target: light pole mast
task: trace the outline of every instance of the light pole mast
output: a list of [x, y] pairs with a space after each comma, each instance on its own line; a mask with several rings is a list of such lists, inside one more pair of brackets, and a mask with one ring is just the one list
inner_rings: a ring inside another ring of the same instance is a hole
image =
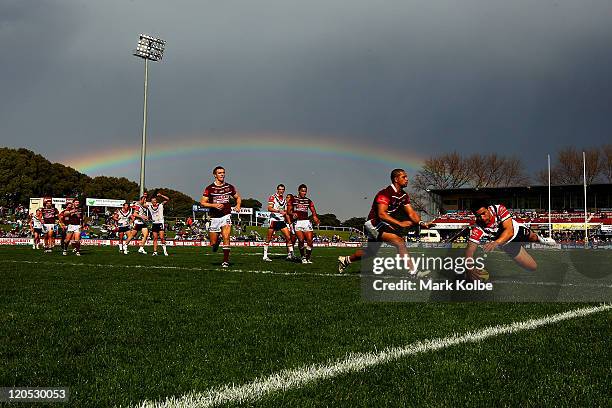
[[147, 109], [148, 72], [148, 61], [161, 61], [163, 54], [166, 41], [143, 34], [141, 33], [137, 47], [133, 54], [134, 55], [143, 59], [145, 63], [144, 86], [144, 101], [143, 116], [142, 139], [141, 151], [140, 172], [140, 196], [144, 195], [145, 183], [145, 172], [146, 150]]

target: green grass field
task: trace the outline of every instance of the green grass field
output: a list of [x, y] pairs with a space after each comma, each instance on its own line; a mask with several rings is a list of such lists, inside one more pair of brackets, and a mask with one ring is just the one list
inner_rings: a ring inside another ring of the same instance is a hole
[[[228, 271], [220, 268], [221, 257], [206, 248], [169, 248], [170, 257], [119, 254], [116, 248], [85, 247], [81, 257], [46, 254], [27, 247], [0, 247], [1, 276], [0, 297], [0, 386], [71, 387], [70, 407], [136, 406], [146, 400], [159, 401], [193, 392], [203, 393], [232, 384], [241, 385], [291, 368], [299, 371], [310, 364], [332, 364], [356, 353], [378, 352], [389, 347], [403, 347], [425, 341], [578, 309], [594, 304], [560, 303], [374, 303], [362, 301], [358, 267], [346, 275], [337, 275], [336, 258], [348, 250], [315, 248], [312, 266], [286, 262], [281, 248], [273, 249], [274, 263], [263, 262], [257, 249], [232, 249], [232, 266]], [[572, 406], [612, 406], [612, 311], [606, 310], [539, 327], [413, 354], [379, 364], [271, 392], [247, 401], [248, 406]], [[231, 407], [241, 405], [235, 400], [228, 400]]]

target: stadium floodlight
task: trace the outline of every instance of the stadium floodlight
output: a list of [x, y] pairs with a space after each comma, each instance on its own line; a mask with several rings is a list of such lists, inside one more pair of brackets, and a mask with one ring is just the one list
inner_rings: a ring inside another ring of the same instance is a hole
[[140, 177], [140, 196], [142, 196], [144, 192], [145, 182], [145, 169], [146, 147], [147, 104], [148, 70], [148, 61], [161, 61], [165, 47], [166, 42], [163, 40], [149, 36], [150, 35], [140, 34], [138, 44], [133, 54], [133, 55], [144, 59], [145, 64], [144, 87], [144, 100], [143, 119], [142, 142], [141, 156]]

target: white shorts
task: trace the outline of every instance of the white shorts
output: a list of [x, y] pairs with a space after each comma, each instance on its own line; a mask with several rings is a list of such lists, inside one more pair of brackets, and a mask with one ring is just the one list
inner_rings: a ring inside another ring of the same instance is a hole
[[54, 231], [55, 225], [56, 224], [44, 224], [43, 232], [46, 233], [49, 231]]
[[313, 231], [313, 227], [311, 221], [309, 220], [297, 220], [295, 223], [295, 231], [305, 232], [309, 232]]
[[67, 228], [67, 233], [80, 233], [80, 225], [68, 225]]
[[231, 219], [231, 214], [227, 214], [227, 215], [217, 218], [211, 218], [210, 221], [210, 225], [208, 229], [209, 232], [217, 232], [215, 233], [221, 232], [221, 228], [224, 226], [228, 225], [232, 226]]

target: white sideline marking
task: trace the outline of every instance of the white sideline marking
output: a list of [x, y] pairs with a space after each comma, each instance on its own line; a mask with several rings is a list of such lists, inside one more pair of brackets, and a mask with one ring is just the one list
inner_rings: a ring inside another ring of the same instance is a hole
[[[18, 260], [0, 260], [0, 263], [15, 263], [48, 265], [61, 266], [81, 266], [101, 268], [128, 269], [160, 269], [211, 272], [223, 272], [246, 273], [279, 276], [304, 276], [354, 278], [371, 277], [375, 275], [370, 275], [350, 273], [335, 273], [331, 274], [321, 273], [299, 272], [282, 272], [267, 270], [255, 270], [214, 268], [189, 267], [173, 266], [147, 265], [98, 264], [79, 263], [69, 262], [35, 261]], [[520, 285], [543, 286], [575, 287], [596, 288], [612, 288], [612, 284], [602, 284], [546, 282], [525, 282], [513, 280], [491, 280], [490, 282], [496, 284], [509, 284]], [[377, 276], [380, 279], [396, 279], [392, 276]], [[434, 281], [446, 281], [442, 278], [435, 278]]]
[[126, 265], [104, 264], [75, 263], [65, 262], [36, 261], [18, 260], [1, 260], [0, 263], [12, 263], [35, 264], [47, 265], [68, 266], [81, 266], [102, 268], [129, 269], [163, 269], [174, 270], [197, 271], [204, 271], [246, 273], [285, 276], [311, 276], [334, 277], [358, 277], [361, 275], [341, 274], [327, 274], [319, 273], [297, 272], [281, 272], [266, 270], [254, 270], [234, 269], [230, 268], [226, 269], [221, 267], [215, 268], [188, 267], [172, 266], [148, 265]]
[[170, 397], [163, 401], [144, 401], [136, 406], [141, 408], [158, 407], [179, 408], [210, 407], [227, 403], [236, 403], [251, 402], [262, 398], [274, 392], [288, 391], [316, 381], [327, 379], [352, 372], [362, 371], [370, 367], [390, 362], [407, 356], [434, 351], [465, 343], [475, 343], [496, 336], [535, 329], [547, 325], [612, 309], [612, 305], [603, 304], [599, 306], [571, 310], [566, 312], [535, 319], [503, 325], [492, 326], [478, 331], [452, 335], [447, 337], [420, 341], [404, 347], [396, 347], [388, 348], [380, 352], [360, 353], [352, 353], [340, 360], [329, 362], [325, 364], [315, 364], [304, 367], [284, 370], [266, 377], [261, 377], [242, 385], [229, 384], [221, 387], [216, 387], [204, 392], [191, 392], [182, 396]]

